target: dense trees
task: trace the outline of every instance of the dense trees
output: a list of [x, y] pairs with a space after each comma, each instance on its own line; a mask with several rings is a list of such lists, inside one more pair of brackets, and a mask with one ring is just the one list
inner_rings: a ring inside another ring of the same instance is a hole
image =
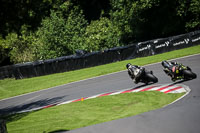
[[142, 41], [155, 38], [165, 37], [200, 29], [200, 0], [103, 0], [99, 1], [95, 0], [33, 0], [1, 0], [0, 5], [0, 65], [5, 65], [10, 63], [18, 63], [43, 59], [56, 58], [56, 57], [74, 54], [76, 50], [83, 50], [89, 52], [103, 50], [114, 47], [126, 45], [131, 42]]
[[38, 44], [41, 44], [39, 49], [39, 53], [38, 54], [40, 59], [46, 59], [53, 58], [65, 55], [74, 54], [75, 50], [80, 49], [84, 49], [84, 45], [85, 45], [83, 41], [84, 37], [83, 37], [87, 25], [87, 21], [85, 20], [83, 15], [82, 10], [80, 10], [78, 6], [71, 6], [70, 3], [66, 2], [62, 9], [62, 11], [51, 11], [50, 17], [47, 18], [42, 21], [41, 26], [38, 30], [36, 34], [38, 39]]
[[94, 21], [91, 22], [89, 26], [87, 26], [86, 31], [84, 35], [85, 41], [84, 40], [85, 46], [85, 50], [88, 51], [92, 52], [93, 51], [98, 51], [103, 50], [114, 47], [121, 45], [119, 43], [120, 35], [120, 31], [117, 26], [114, 25], [108, 18], [102, 17], [98, 20]]

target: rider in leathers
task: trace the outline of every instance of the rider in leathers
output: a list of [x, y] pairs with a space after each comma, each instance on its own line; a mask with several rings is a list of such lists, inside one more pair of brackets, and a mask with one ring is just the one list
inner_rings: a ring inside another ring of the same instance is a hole
[[162, 63], [161, 63], [164, 68], [164, 72], [170, 76], [172, 81], [176, 81], [177, 77], [176, 71], [173, 70], [173, 69], [176, 65], [177, 67], [182, 64], [179, 63], [170, 61], [171, 62], [166, 61], [162, 61]]
[[137, 84], [140, 80], [140, 75], [135, 75], [134, 72], [135, 71], [138, 69], [140, 69], [142, 68], [136, 65], [131, 65], [129, 62], [126, 66], [128, 70], [128, 73], [132, 80]]

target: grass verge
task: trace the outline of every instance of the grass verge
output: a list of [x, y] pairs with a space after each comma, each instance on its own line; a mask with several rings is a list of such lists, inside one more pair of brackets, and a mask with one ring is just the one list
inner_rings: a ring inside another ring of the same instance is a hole
[[82, 102], [78, 102], [54, 107], [34, 112], [30, 113], [26, 115], [18, 114], [22, 117], [16, 116], [12, 118], [17, 118], [11, 120], [7, 124], [8, 132], [16, 133], [37, 132], [46, 133], [44, 132], [66, 131], [95, 124], [109, 121], [117, 119], [131, 116], [135, 115], [152, 110], [160, 108], [172, 102], [184, 94], [185, 93], [177, 94], [166, 94], [161, 92], [153, 91], [149, 91], [147, 92], [129, 93], [110, 96], [106, 96], [93, 99], [86, 100]]
[[54, 74], [45, 76], [38, 77], [19, 80], [11, 79], [0, 80], [0, 99], [2, 99], [18, 95], [36, 91], [68, 83], [85, 79], [97, 76], [106, 74], [123, 70], [125, 70], [125, 66], [128, 62], [132, 62], [135, 64], [140, 65], [144, 65], [162, 61], [163, 60], [167, 60], [179, 57], [200, 53], [200, 45], [196, 46], [169, 52], [152, 56], [145, 57], [122, 61], [108, 64], [95, 67], [87, 68], [74, 71], [67, 72]]

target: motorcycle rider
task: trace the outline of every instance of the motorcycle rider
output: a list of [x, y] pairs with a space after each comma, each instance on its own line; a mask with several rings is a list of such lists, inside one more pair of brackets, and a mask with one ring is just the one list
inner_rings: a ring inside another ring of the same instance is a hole
[[177, 62], [169, 61], [170, 62], [163, 60], [165, 61], [161, 61], [163, 62], [161, 63], [164, 68], [164, 72], [168, 75], [170, 76], [172, 81], [175, 81], [179, 78], [177, 69], [175, 68], [178, 67], [181, 65], [183, 65]]
[[128, 73], [132, 80], [137, 84], [140, 80], [140, 75], [142, 75], [136, 72], [137, 71], [140, 69], [145, 69], [142, 67], [140, 67], [136, 65], [131, 65], [133, 64], [129, 63], [126, 65], [127, 70], [128, 68]]

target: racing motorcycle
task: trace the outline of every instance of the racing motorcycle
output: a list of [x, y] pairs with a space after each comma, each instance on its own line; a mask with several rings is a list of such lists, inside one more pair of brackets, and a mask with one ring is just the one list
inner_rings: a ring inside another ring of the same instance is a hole
[[172, 78], [172, 81], [181, 80], [181, 79], [186, 80], [194, 79], [198, 76], [193, 72], [192, 72], [191, 68], [187, 66], [182, 65], [184, 64], [179, 64], [175, 62], [170, 62], [164, 61], [163, 60], [162, 65], [164, 68], [164, 70], [163, 70], [166, 74]]
[[[151, 83], [155, 83], [158, 82], [158, 78], [154, 76], [152, 71], [148, 71], [143, 67], [142, 67], [135, 69], [133, 72], [134, 76], [138, 78], [138, 82], [141, 82], [147, 84]], [[134, 78], [133, 80], [135, 80]]]

